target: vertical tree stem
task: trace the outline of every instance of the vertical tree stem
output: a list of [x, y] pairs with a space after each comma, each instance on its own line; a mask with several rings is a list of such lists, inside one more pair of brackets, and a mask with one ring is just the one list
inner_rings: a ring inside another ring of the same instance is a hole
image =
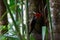
[[23, 24], [24, 26], [23, 20], [24, 22], [23, 17], [23, 0], [21, 0], [21, 8], [22, 12], [21, 10], [22, 16], [22, 33], [24, 37], [24, 28]]
[[18, 21], [18, 5], [17, 4], [18, 0], [15, 0], [15, 6], [16, 4], [15, 9], [16, 17], [16, 21]]
[[26, 29], [27, 35], [27, 40], [31, 40], [29, 38], [29, 18], [28, 7], [28, 0], [26, 0], [26, 21], [27, 25]]
[[51, 14], [50, 9], [50, 4], [49, 0], [46, 0], [47, 4], [48, 14], [49, 20], [50, 32], [51, 40], [54, 40], [53, 33], [52, 22]]

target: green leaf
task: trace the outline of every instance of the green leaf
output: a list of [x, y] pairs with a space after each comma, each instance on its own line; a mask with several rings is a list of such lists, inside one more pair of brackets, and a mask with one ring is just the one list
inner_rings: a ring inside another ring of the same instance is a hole
[[30, 38], [30, 40], [35, 40], [34, 36], [31, 35]]
[[20, 40], [18, 38], [8, 37], [9, 40]]
[[12, 11], [16, 11], [15, 10], [16, 5], [12, 5], [11, 7], [10, 5], [10, 10]]
[[15, 0], [10, 0], [10, 6], [14, 5], [15, 4]]
[[0, 40], [6, 40], [7, 38], [5, 36], [1, 35], [0, 36]]

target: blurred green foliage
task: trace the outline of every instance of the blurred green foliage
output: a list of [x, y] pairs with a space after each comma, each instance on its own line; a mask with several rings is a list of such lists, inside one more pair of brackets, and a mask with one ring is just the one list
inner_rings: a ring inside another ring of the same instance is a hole
[[[22, 24], [22, 13], [21, 12], [23, 11], [24, 12], [21, 8], [22, 5], [25, 5], [25, 3], [24, 2], [22, 3], [22, 1], [21, 0], [18, 0], [17, 5], [16, 2], [15, 2], [16, 0], [9, 0], [9, 3], [8, 4], [5, 2], [6, 3], [5, 5], [6, 5], [7, 9], [8, 9], [7, 14], [9, 13], [9, 14], [13, 22], [12, 23], [9, 23], [7, 27], [8, 27], [8, 32], [5, 33], [6, 34], [0, 35], [0, 40], [7, 40], [8, 39], [8, 40], [21, 40], [19, 39], [19, 36], [21, 34], [21, 36], [20, 37], [22, 36], [23, 40], [26, 40], [26, 24], [23, 23], [23, 27], [21, 25]], [[5, 28], [6, 26], [0, 26], [0, 30], [3, 30], [3, 29], [6, 30], [6, 28]], [[32, 36], [32, 35], [30, 36], [30, 40], [35, 40], [34, 36]], [[18, 21], [16, 21], [16, 13], [18, 13]], [[21, 34], [21, 27], [23, 29], [23, 33], [24, 35]], [[3, 18], [6, 13], [3, 15], [1, 19]], [[17, 8], [17, 12], [16, 12], [16, 7], [18, 6], [18, 8]], [[15, 15], [15, 20], [13, 15]], [[19, 35], [17, 35], [18, 33]], [[22, 0], [25, 1], [25, 0]], [[20, 32], [20, 34], [19, 33]], [[4, 0], [5, 1], [5, 0]], [[8, 1], [7, 1], [8, 2]], [[24, 15], [24, 14], [23, 14]], [[9, 18], [8, 18], [9, 19]], [[23, 20], [24, 21], [24, 20]]]
[[[22, 13], [21, 13], [22, 9], [20, 8], [22, 2], [20, 0], [18, 0], [17, 5], [16, 2], [15, 2], [16, 0], [10, 0], [9, 1], [7, 0], [7, 2], [4, 0], [4, 3], [5, 3], [6, 7], [8, 9], [7, 14], [10, 13], [10, 17], [12, 19], [13, 22], [8, 24], [7, 28], [8, 27], [7, 29], [9, 30], [4, 34], [3, 35], [0, 35], [0, 40], [20, 40], [19, 36], [20, 34], [19, 34], [19, 31], [21, 33], [21, 28], [22, 26], [20, 24], [22, 24], [22, 15], [21, 15]], [[23, 36], [22, 38], [23, 38], [23, 40], [26, 40], [25, 35], [26, 33], [25, 32], [26, 31], [26, 25], [25, 24], [23, 24], [23, 32], [24, 32], [24, 36], [21, 34], [21, 36]], [[6, 30], [6, 26], [0, 26], [0, 30]], [[18, 13], [18, 21], [16, 21], [16, 13]], [[4, 16], [6, 13], [5, 12], [1, 19], [4, 18]], [[18, 5], [17, 12], [16, 12], [16, 8]], [[14, 19], [14, 15], [15, 15], [15, 19]], [[19, 35], [17, 35], [18, 33]], [[24, 3], [22, 4], [23, 5]], [[9, 19], [9, 17], [8, 18]], [[19, 25], [17, 26], [17, 25]], [[9, 16], [9, 15], [8, 15]], [[18, 30], [19, 29], [19, 30]], [[18, 30], [18, 31], [17, 30]]]

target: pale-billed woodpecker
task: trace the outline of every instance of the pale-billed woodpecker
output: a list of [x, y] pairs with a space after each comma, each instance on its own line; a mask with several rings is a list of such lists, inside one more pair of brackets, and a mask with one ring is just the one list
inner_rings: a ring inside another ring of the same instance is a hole
[[[31, 29], [29, 33], [30, 35], [33, 31], [34, 29], [37, 33], [42, 34], [42, 26], [45, 26], [43, 14], [39, 12], [38, 12], [33, 14], [33, 18], [31, 22]], [[37, 28], [36, 24], [40, 26], [39, 27], [38, 29], [40, 30], [35, 29]], [[35, 26], [36, 26], [36, 27], [35, 28]]]
[[[29, 34], [30, 34], [35, 30], [37, 33], [42, 34], [42, 26], [44, 26], [48, 27], [49, 26], [48, 17], [48, 11], [46, 5], [47, 5], [46, 0], [35, 0], [36, 9], [34, 11], [36, 12], [33, 14], [33, 18], [30, 25], [31, 26]], [[44, 6], [43, 7], [43, 5], [44, 5]], [[45, 9], [45, 7], [46, 7], [46, 8]], [[43, 9], [43, 10], [42, 11], [42, 9]], [[45, 14], [44, 15], [44, 13], [45, 13]], [[48, 25], [47, 26], [47, 24], [48, 24]]]

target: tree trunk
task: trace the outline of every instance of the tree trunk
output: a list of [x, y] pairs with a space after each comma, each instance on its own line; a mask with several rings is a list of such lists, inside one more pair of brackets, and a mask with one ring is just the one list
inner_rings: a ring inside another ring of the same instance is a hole
[[53, 8], [53, 11], [51, 11], [53, 15], [52, 17], [53, 19], [53, 24], [54, 36], [54, 40], [60, 40], [60, 0], [51, 0], [51, 8]]
[[[46, 1], [40, 0], [29, 0], [29, 5], [30, 3], [29, 8], [29, 18], [30, 22], [33, 16], [33, 12], [40, 12], [44, 14], [44, 8], [46, 4]], [[34, 35], [32, 36], [34, 36], [36, 40], [42, 40], [42, 34], [38, 34], [37, 32], [32, 34]], [[47, 12], [48, 14], [47, 9], [45, 9], [45, 15], [44, 16], [46, 21], [48, 21], [47, 18], [47, 14], [48, 16]], [[36, 29], [40, 31], [38, 27], [37, 28], [38, 24], [36, 27]], [[47, 26], [48, 26], [48, 25], [47, 24]], [[35, 31], [35, 30], [34, 29], [34, 31]]]
[[[3, 34], [7, 31], [7, 27], [8, 23], [7, 18], [6, 7], [4, 4], [3, 0], [0, 0], [0, 26], [3, 26], [1, 27], [6, 26], [5, 29], [0, 30], [0, 33]], [[3, 17], [2, 18], [2, 16], [3, 16]]]

